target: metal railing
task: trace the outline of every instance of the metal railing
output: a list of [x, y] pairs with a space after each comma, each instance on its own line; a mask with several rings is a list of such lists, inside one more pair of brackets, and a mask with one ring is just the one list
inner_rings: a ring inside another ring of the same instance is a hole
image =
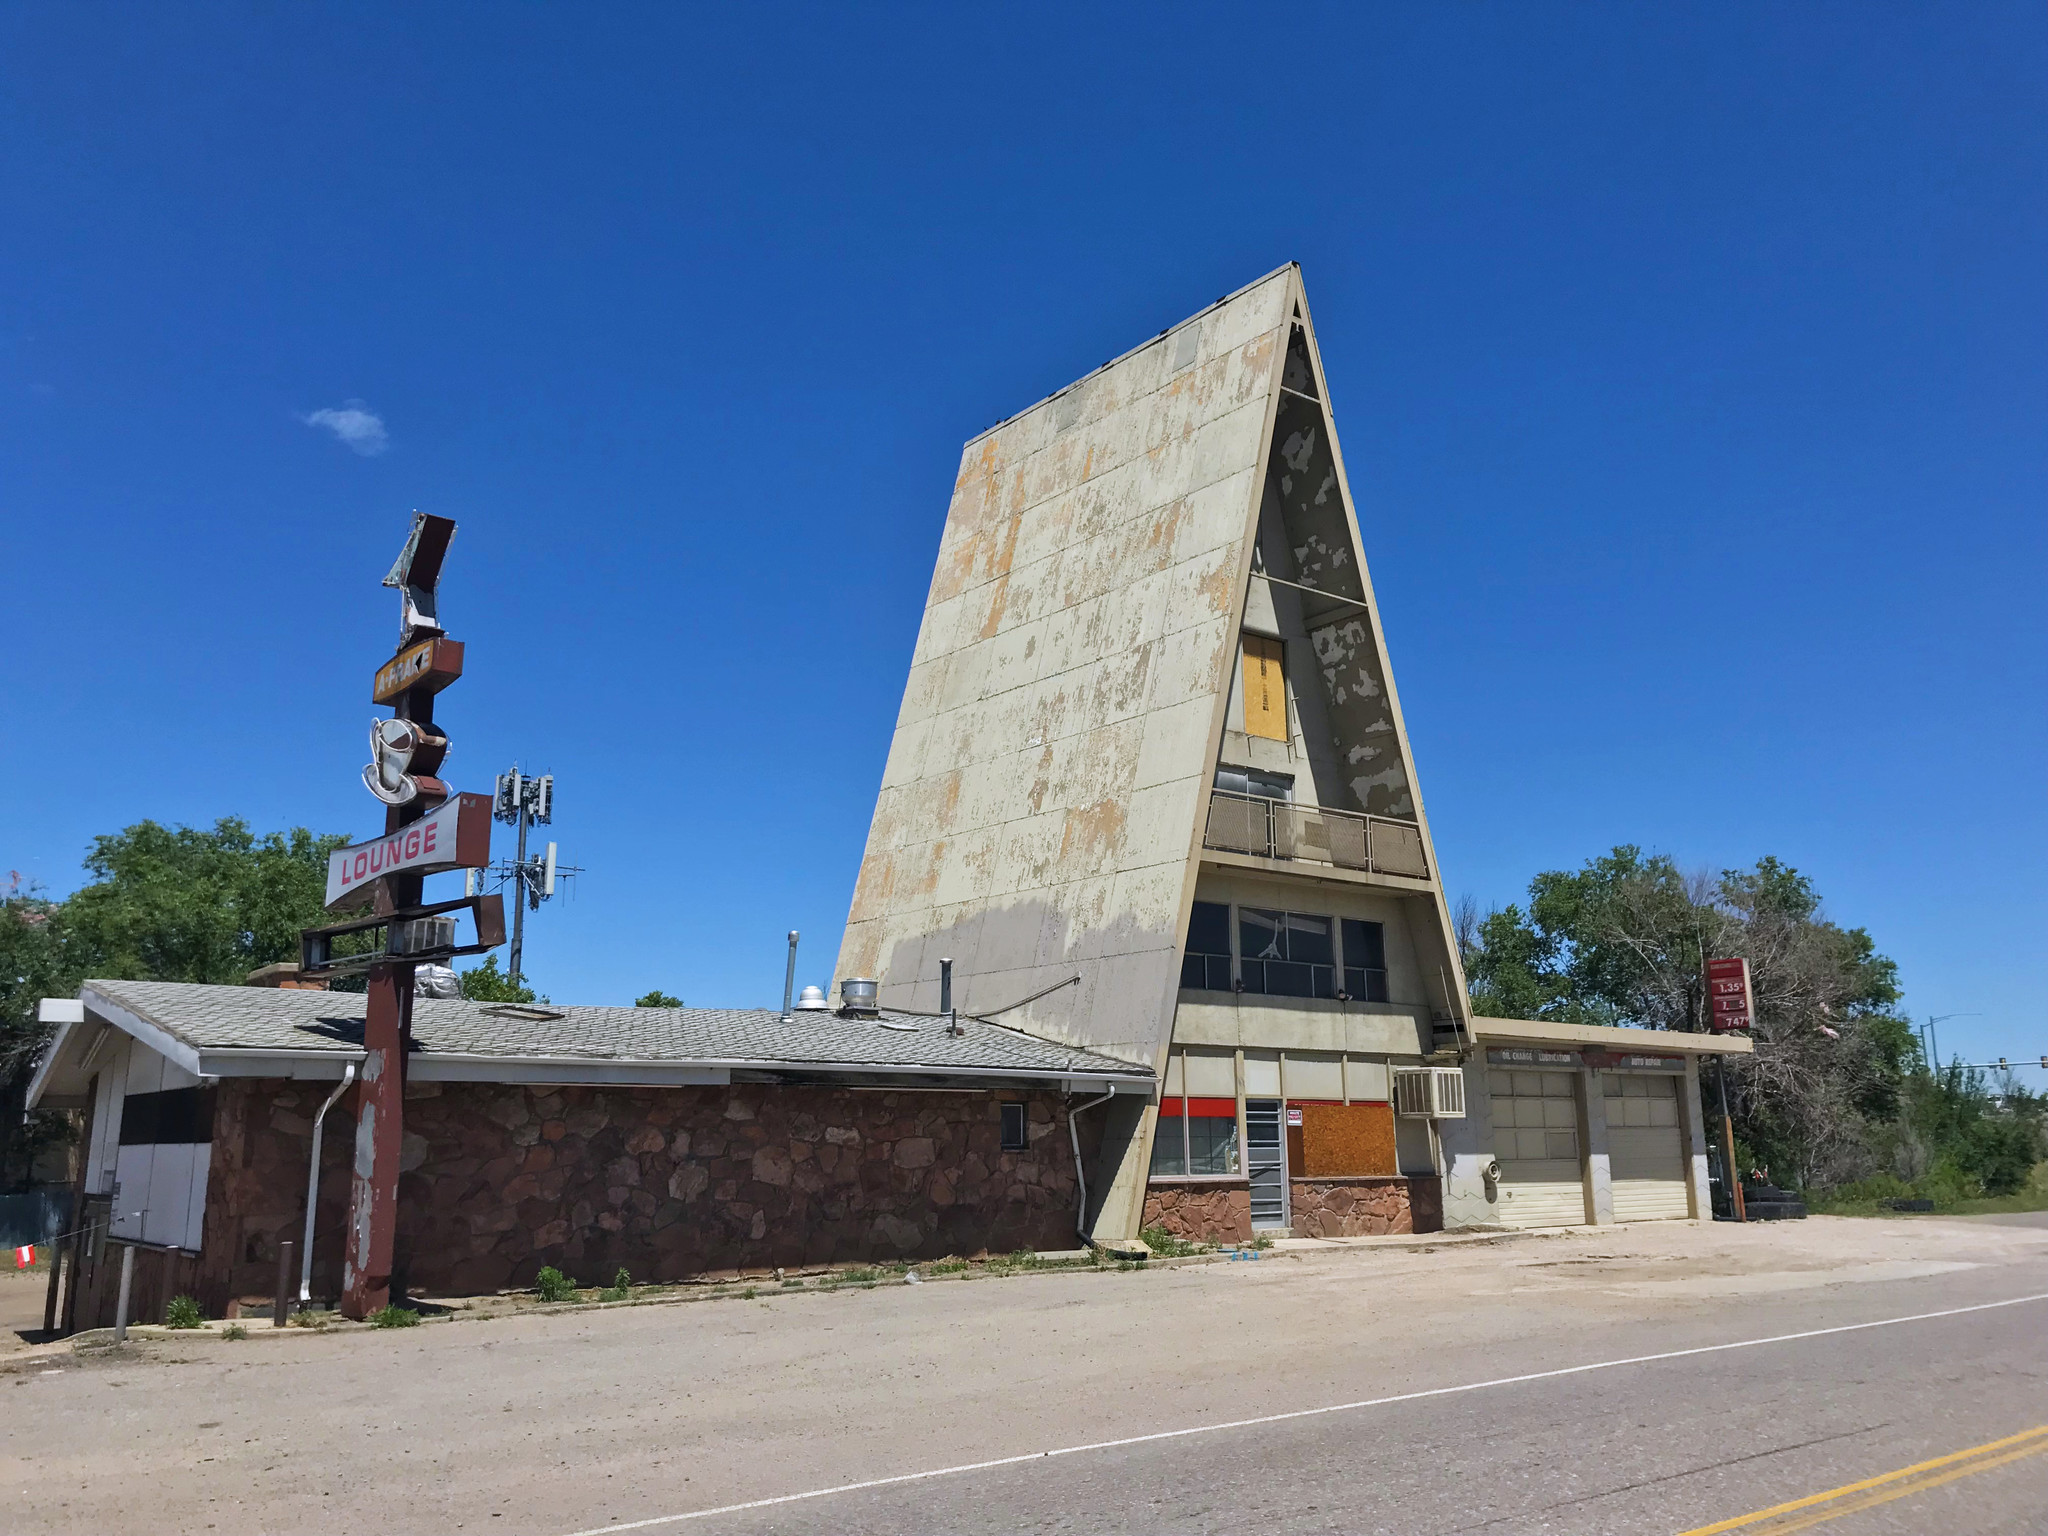
[[1358, 813], [1314, 807], [1222, 790], [1211, 791], [1204, 847], [1274, 859], [1313, 862], [1341, 868], [1421, 878], [1430, 876], [1418, 824]]

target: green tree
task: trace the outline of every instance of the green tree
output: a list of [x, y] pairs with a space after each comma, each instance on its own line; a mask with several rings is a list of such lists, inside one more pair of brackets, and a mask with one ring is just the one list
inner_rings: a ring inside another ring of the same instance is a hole
[[12, 872], [0, 898], [0, 1188], [17, 1188], [25, 1182], [40, 1151], [70, 1138], [69, 1118], [51, 1111], [24, 1114], [26, 1088], [49, 1031], [37, 1021], [42, 997], [75, 995], [79, 979], [67, 955], [61, 906], [46, 899]]
[[86, 977], [240, 984], [255, 967], [298, 956], [300, 930], [323, 922], [327, 854], [347, 840], [298, 828], [256, 836], [239, 818], [223, 818], [210, 831], [146, 821], [95, 839], [83, 865], [93, 880], [62, 902], [52, 902], [14, 876], [0, 896], [0, 1143], [0, 1180], [20, 1181], [39, 1146], [66, 1135], [64, 1116], [44, 1114], [22, 1120], [27, 1083], [51, 1033], [37, 1019], [39, 999], [75, 995]]
[[490, 954], [482, 965], [460, 973], [459, 978], [464, 998], [473, 1001], [500, 1003], [531, 1003], [548, 1001], [521, 981], [516, 982], [500, 969], [497, 954]]
[[682, 999], [657, 989], [650, 991], [636, 1000], [635, 1006], [647, 1008], [681, 1008], [686, 1006]]
[[236, 984], [261, 965], [298, 957], [300, 930], [323, 923], [327, 855], [347, 841], [343, 836], [320, 836], [302, 828], [256, 836], [242, 819], [229, 817], [207, 830], [144, 821], [95, 840], [84, 867], [97, 878], [63, 903], [67, 943], [84, 976]]

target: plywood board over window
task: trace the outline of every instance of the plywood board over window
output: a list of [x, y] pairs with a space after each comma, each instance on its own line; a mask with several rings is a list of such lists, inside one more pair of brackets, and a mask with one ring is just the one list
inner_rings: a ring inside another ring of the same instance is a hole
[[1396, 1173], [1395, 1121], [1391, 1106], [1383, 1103], [1326, 1104], [1310, 1103], [1299, 1106], [1301, 1113], [1298, 1173], [1313, 1178], [1392, 1175]]
[[1247, 634], [1243, 638], [1243, 688], [1245, 729], [1248, 734], [1282, 742], [1289, 740], [1286, 693], [1283, 665], [1284, 648], [1281, 640]]

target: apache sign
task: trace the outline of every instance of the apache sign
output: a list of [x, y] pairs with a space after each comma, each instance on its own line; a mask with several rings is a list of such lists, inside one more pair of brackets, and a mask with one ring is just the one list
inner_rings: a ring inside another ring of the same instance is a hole
[[436, 636], [406, 648], [376, 672], [373, 684], [373, 703], [388, 704], [415, 688], [425, 688], [436, 693], [462, 676], [464, 643]]
[[1728, 1032], [1751, 1029], [1754, 1017], [1753, 997], [1748, 961], [1741, 958], [1708, 959], [1707, 966], [1707, 986], [1710, 1005], [1709, 1029], [1715, 1032]]
[[459, 868], [485, 868], [490, 862], [491, 798], [480, 794], [461, 794], [418, 820], [373, 841], [338, 849], [330, 857], [325, 905], [331, 910], [365, 897], [380, 877], [398, 873], [423, 875]]

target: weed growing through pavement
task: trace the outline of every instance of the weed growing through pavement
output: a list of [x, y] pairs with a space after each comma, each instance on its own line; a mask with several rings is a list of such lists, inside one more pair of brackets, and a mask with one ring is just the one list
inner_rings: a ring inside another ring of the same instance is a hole
[[1194, 1255], [1208, 1251], [1208, 1245], [1191, 1242], [1176, 1235], [1164, 1228], [1157, 1226], [1143, 1229], [1139, 1235], [1140, 1239], [1156, 1256], [1174, 1258]]
[[389, 1304], [369, 1314], [367, 1320], [370, 1326], [377, 1328], [403, 1328], [419, 1326], [421, 1319], [417, 1311], [401, 1307], [395, 1304]]
[[606, 1301], [621, 1301], [629, 1298], [632, 1282], [627, 1268], [621, 1267], [617, 1271], [612, 1285], [601, 1293], [600, 1299]]
[[223, 1330], [222, 1338], [227, 1341], [235, 1341], [244, 1340], [249, 1336], [246, 1328], [239, 1324], [232, 1324]]
[[165, 1325], [174, 1329], [196, 1329], [203, 1326], [204, 1319], [196, 1300], [187, 1294], [172, 1297], [165, 1308]]
[[545, 1266], [536, 1275], [534, 1289], [541, 1301], [545, 1303], [555, 1303], [575, 1301], [579, 1295], [577, 1282], [553, 1266]]

